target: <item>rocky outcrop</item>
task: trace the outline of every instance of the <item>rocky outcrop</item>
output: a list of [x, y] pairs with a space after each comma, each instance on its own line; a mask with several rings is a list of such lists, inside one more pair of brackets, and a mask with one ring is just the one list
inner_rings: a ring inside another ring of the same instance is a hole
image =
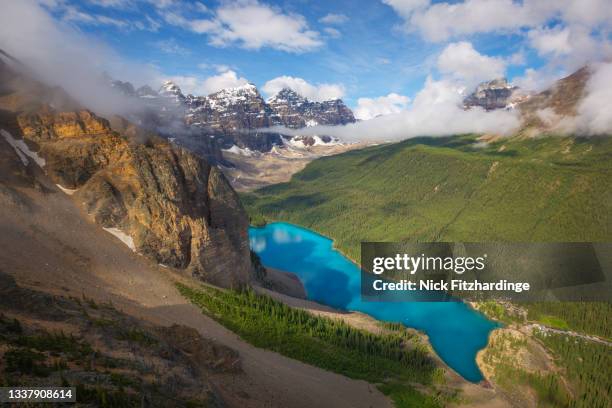
[[263, 99], [254, 85], [248, 84], [240, 87], [225, 89], [207, 96], [197, 97], [189, 94], [186, 99], [186, 112], [185, 120], [188, 125], [199, 129], [221, 140], [224, 148], [229, 148], [233, 145], [260, 151], [269, 151], [273, 146], [282, 144], [282, 139], [278, 133], [262, 131], [258, 132], [249, 130], [263, 129], [275, 125], [271, 120], [272, 111]]
[[[59, 88], [51, 88], [31, 78], [13, 62], [0, 59], [0, 128], [4, 132], [0, 137], [0, 161], [7, 183], [35, 187], [29, 180], [31, 171], [41, 172], [36, 163], [44, 164], [45, 180], [50, 179], [64, 189], [77, 190], [72, 196], [101, 227], [119, 230], [131, 240], [136, 251], [164, 265], [186, 269], [199, 278], [224, 287], [236, 287], [249, 283], [252, 270], [248, 240], [248, 219], [236, 194], [220, 171], [203, 158], [123, 118], [114, 117], [109, 121], [80, 107]], [[31, 151], [45, 160], [34, 160], [23, 154]], [[36, 187], [46, 191], [50, 187]], [[17, 199], [9, 194], [7, 199]]]
[[35, 147], [46, 161], [45, 171], [54, 182], [65, 188], [78, 190], [74, 196], [96, 222], [105, 228], [117, 228], [132, 238], [136, 251], [162, 264], [187, 270], [201, 279], [225, 287], [237, 287], [249, 283], [251, 268], [247, 233], [248, 219], [235, 193], [219, 170], [191, 152], [171, 144], [154, 134], [144, 131], [124, 120], [117, 119], [121, 132], [113, 130], [109, 122], [87, 110], [59, 112], [47, 106], [43, 109], [17, 115], [17, 121], [23, 138]]
[[342, 125], [355, 122], [354, 116], [351, 110], [339, 99], [330, 100], [322, 102], [313, 102], [301, 96], [291, 89], [285, 88], [267, 101], [273, 113], [272, 118], [273, 123], [292, 128], [299, 128], [308, 126], [323, 125]]
[[160, 96], [177, 104], [181, 104], [185, 102], [185, 97], [182, 93], [179, 87], [174, 82], [170, 81], [165, 81], [160, 88], [158, 92]]
[[464, 105], [467, 109], [476, 106], [484, 108], [486, 110], [491, 110], [507, 108], [512, 102], [513, 96], [518, 89], [518, 87], [509, 85], [505, 78], [501, 78], [490, 81], [481, 83], [472, 94], [468, 95], [464, 100]]

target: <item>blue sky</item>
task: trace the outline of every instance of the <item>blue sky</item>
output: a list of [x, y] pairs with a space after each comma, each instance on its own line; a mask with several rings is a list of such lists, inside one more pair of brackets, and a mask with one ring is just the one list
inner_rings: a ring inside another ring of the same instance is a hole
[[[428, 60], [442, 47], [421, 41], [418, 35], [408, 35], [397, 28], [402, 20], [391, 7], [374, 1], [302, 2], [275, 2], [259, 3], [271, 6], [284, 14], [294, 14], [303, 16], [311, 30], [319, 33], [317, 37], [321, 44], [306, 50], [285, 51], [273, 46], [263, 46], [257, 49], [246, 49], [238, 43], [221, 46], [210, 45], [208, 36], [177, 26], [165, 23], [163, 15], [171, 9], [160, 9], [145, 2], [134, 2], [128, 7], [104, 7], [88, 1], [69, 3], [88, 15], [104, 15], [120, 21], [146, 21], [147, 15], [161, 24], [156, 31], [136, 28], [131, 24], [123, 28], [108, 24], [94, 24], [74, 18], [71, 22], [84, 32], [102, 39], [124, 56], [137, 62], [156, 65], [167, 76], [207, 77], [217, 74], [216, 66], [227, 66], [239, 75], [261, 87], [269, 80], [284, 75], [302, 78], [313, 84], [326, 83], [341, 84], [345, 87], [344, 100], [353, 105], [358, 97], [373, 97], [393, 92], [410, 95], [419, 90], [430, 69], [426, 67]], [[183, 5], [184, 14], [193, 19], [210, 17], [210, 13], [193, 8], [193, 2], [189, 2], [192, 7]], [[318, 20], [332, 13], [346, 18], [339, 18], [337, 23], [325, 24]], [[211, 10], [221, 3], [207, 1], [201, 3]], [[53, 15], [60, 19], [64, 17], [65, 10], [56, 8]], [[324, 30], [329, 28], [338, 30], [337, 39]]]
[[283, 1], [247, 0], [196, 1], [172, 0], [23, 0], [48, 13], [59, 27], [108, 48], [128, 65], [144, 67], [124, 72], [116, 67], [102, 67], [118, 78], [157, 87], [163, 79], [174, 79], [186, 93], [205, 94], [224, 86], [239, 85], [247, 81], [255, 83], [266, 97], [282, 86], [292, 87], [314, 100], [341, 96], [350, 107], [362, 109], [363, 117], [405, 109], [422, 91], [428, 79], [453, 81], [455, 85], [471, 88], [480, 81], [503, 75], [525, 88], [537, 89], [586, 62], [609, 57], [612, 14], [606, 0], [468, 0], [460, 1], [392, 0]]

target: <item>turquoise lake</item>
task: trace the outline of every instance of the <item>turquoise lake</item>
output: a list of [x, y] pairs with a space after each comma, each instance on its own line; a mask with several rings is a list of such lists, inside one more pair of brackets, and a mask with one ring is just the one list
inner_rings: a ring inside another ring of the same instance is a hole
[[462, 302], [362, 302], [361, 293], [360, 268], [333, 248], [332, 240], [307, 229], [286, 223], [273, 223], [261, 228], [251, 227], [249, 231], [251, 249], [259, 255], [264, 265], [294, 273], [299, 277], [305, 287], [308, 299], [342, 310], [363, 312], [379, 320], [389, 322], [400, 322], [408, 326], [425, 332], [437, 354], [452, 368], [467, 380], [475, 382], [480, 381], [483, 377], [475, 362], [477, 352], [487, 344], [489, 332], [499, 326]]

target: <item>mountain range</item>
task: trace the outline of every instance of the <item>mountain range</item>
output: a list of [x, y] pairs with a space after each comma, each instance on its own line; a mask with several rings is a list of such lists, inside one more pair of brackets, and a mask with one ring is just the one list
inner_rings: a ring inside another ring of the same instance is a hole
[[[137, 89], [130, 83], [111, 79], [107, 77], [107, 81], [112, 87], [128, 97], [138, 98], [148, 109], [146, 119], [141, 118], [142, 124], [158, 128], [171, 123], [182, 122], [191, 136], [187, 142], [198, 145], [199, 150], [207, 150], [208, 155], [220, 159], [209, 142], [202, 146], [200, 139], [213, 139], [220, 148], [229, 149], [234, 146], [267, 153], [274, 146], [282, 146], [292, 136], [283, 136], [272, 128], [278, 126], [297, 129], [308, 126], [323, 125], [342, 125], [355, 122], [355, 118], [351, 110], [339, 98], [320, 102], [308, 100], [289, 88], [283, 88], [278, 94], [265, 101], [256, 86], [250, 83], [237, 87], [224, 89], [206, 96], [184, 95], [179, 86], [171, 81], [164, 82], [157, 92], [147, 85]], [[151, 118], [151, 112], [156, 113], [155, 118]]]
[[[265, 101], [256, 86], [250, 83], [237, 87], [224, 89], [205, 96], [185, 95], [177, 84], [171, 81], [165, 81], [157, 91], [147, 85], [136, 89], [131, 83], [112, 79], [106, 75], [103, 81], [122, 94], [137, 101], [144, 108], [129, 119], [141, 126], [152, 130], [206, 158], [211, 163], [235, 167], [236, 157], [231, 161], [224, 157], [223, 150], [267, 153], [272, 151], [275, 146], [306, 147], [316, 144], [326, 144], [334, 140], [328, 136], [290, 136], [281, 133], [277, 127], [296, 129], [320, 125], [343, 125], [356, 122], [353, 112], [339, 99], [323, 101], [311, 101], [289, 88], [284, 88]], [[467, 94], [463, 100], [463, 109], [482, 108], [487, 111], [502, 109], [517, 111], [525, 123], [529, 123], [537, 132], [555, 127], [549, 119], [543, 120], [542, 115], [549, 111], [561, 116], [572, 113], [572, 109], [563, 106], [575, 106], [589, 77], [589, 68], [585, 67], [542, 92], [534, 93], [511, 84], [503, 77], [480, 83], [473, 92]], [[557, 90], [564, 86], [569, 88]]]

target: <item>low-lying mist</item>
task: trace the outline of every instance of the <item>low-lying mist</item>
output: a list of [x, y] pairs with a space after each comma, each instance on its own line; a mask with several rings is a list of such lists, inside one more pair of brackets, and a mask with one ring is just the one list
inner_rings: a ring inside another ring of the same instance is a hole
[[428, 78], [424, 87], [417, 95], [407, 110], [398, 113], [381, 116], [368, 120], [342, 126], [316, 126], [300, 129], [275, 128], [277, 132], [289, 135], [328, 135], [348, 142], [359, 141], [379, 142], [394, 141], [420, 136], [442, 136], [465, 133], [490, 133], [507, 135], [517, 130], [521, 124], [520, 118], [517, 112], [508, 110], [486, 111], [480, 108], [466, 110], [461, 107], [463, 98], [462, 87], [453, 81], [445, 80], [438, 81]]
[[102, 81], [102, 72], [106, 71], [116, 78], [143, 83], [158, 77], [153, 69], [149, 66], [127, 62], [106, 45], [91, 38], [67, 24], [57, 22], [36, 2], [32, 0], [11, 1], [10, 7], [3, 7], [0, 16], [0, 48], [19, 60], [29, 69], [31, 74], [50, 86], [60, 86], [82, 105], [101, 114], [128, 114], [133, 111], [142, 109], [137, 100], [127, 98], [114, 90]]
[[[329, 135], [349, 142], [360, 141], [378, 142], [395, 141], [421, 136], [446, 136], [456, 134], [474, 133], [493, 134], [505, 136], [514, 134], [523, 124], [519, 110], [501, 110], [487, 111], [477, 107], [467, 110], [462, 107], [463, 94], [461, 84], [448, 80], [435, 80], [428, 78], [424, 87], [417, 95], [407, 110], [401, 112], [342, 126], [315, 126], [301, 129], [275, 128], [276, 132], [290, 136], [303, 135]], [[577, 116], [560, 116], [551, 108], [542, 109], [536, 113], [545, 126], [548, 133], [587, 135], [612, 135], [612, 110], [609, 106], [612, 99], [612, 62], [599, 62], [590, 65], [591, 75], [587, 82], [584, 95], [577, 104]], [[566, 97], [572, 98], [573, 94]]]

